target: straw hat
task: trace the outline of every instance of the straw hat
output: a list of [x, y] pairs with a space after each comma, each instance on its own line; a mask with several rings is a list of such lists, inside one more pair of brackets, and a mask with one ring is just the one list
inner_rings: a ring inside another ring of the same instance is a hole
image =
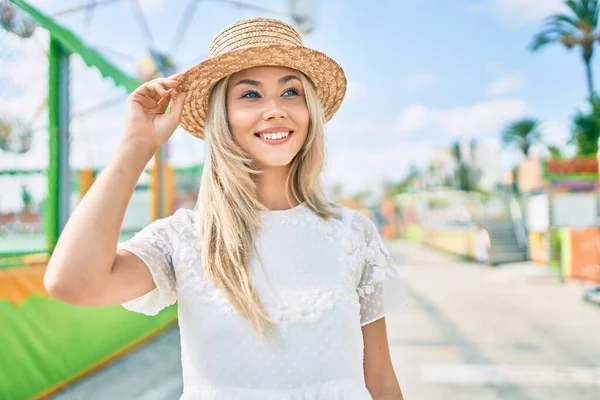
[[203, 138], [204, 124], [208, 109], [210, 91], [220, 79], [245, 69], [257, 66], [283, 66], [303, 72], [316, 86], [318, 97], [323, 107], [326, 120], [330, 119], [341, 105], [346, 89], [346, 79], [342, 68], [333, 60], [321, 52], [305, 47], [299, 33], [289, 25], [279, 20], [263, 18], [253, 18], [236, 22], [226, 27], [216, 34], [209, 46], [207, 59], [184, 72], [179, 79], [180, 88], [188, 92], [181, 118], [181, 126], [196, 137]]

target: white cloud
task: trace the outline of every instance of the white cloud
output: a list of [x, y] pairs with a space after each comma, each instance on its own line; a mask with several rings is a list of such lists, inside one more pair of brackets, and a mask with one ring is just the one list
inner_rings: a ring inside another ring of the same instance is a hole
[[550, 120], [543, 122], [540, 126], [540, 130], [542, 134], [543, 141], [548, 143], [562, 146], [566, 143], [570, 136], [570, 129], [568, 125], [564, 122], [555, 120]]
[[488, 101], [468, 106], [446, 109], [429, 109], [420, 105], [410, 106], [398, 116], [396, 127], [397, 131], [405, 133], [422, 131], [426, 130], [453, 136], [474, 136], [496, 134], [502, 125], [514, 119], [524, 116], [530, 108], [523, 99], [503, 99]]
[[409, 141], [398, 143], [381, 149], [369, 150], [354, 148], [347, 148], [331, 149], [328, 158], [327, 167], [325, 171], [326, 181], [333, 183], [342, 183], [346, 195], [366, 188], [376, 188], [384, 181], [404, 177], [411, 162], [421, 166], [430, 160], [435, 150], [435, 146], [429, 141]]
[[425, 88], [430, 86], [434, 84], [437, 80], [437, 76], [432, 73], [424, 72], [413, 75], [404, 82], [404, 88], [408, 90], [417, 90]]
[[159, 11], [165, 2], [164, 0], [143, 0], [145, 1], [140, 1], [139, 4], [143, 12], [147, 15], [151, 15]]
[[562, 0], [540, 0], [536, 1], [528, 0], [483, 0], [469, 7], [472, 11], [477, 12], [491, 13], [512, 24], [519, 23], [539, 23], [545, 17], [552, 14], [563, 11], [565, 7]]
[[444, 111], [438, 112], [438, 120], [443, 132], [458, 135], [471, 135], [492, 134], [496, 133], [503, 124], [513, 119], [524, 116], [529, 109], [529, 107], [526, 102], [520, 99], [510, 99], [506, 100], [498, 100], [481, 103], [466, 107], [462, 107]]
[[[567, 144], [571, 134], [569, 125], [563, 121], [549, 120], [544, 122], [539, 126], [542, 133], [542, 139], [545, 144], [558, 146], [566, 157], [574, 157], [576, 153], [576, 146], [571, 144]], [[544, 154], [545, 150], [541, 150], [540, 153]]]
[[492, 81], [489, 85], [487, 89], [487, 93], [492, 96], [496, 96], [503, 95], [516, 91], [522, 87], [523, 83], [523, 75], [518, 72], [514, 72], [499, 77]]
[[366, 135], [373, 136], [387, 136], [395, 131], [395, 126], [390, 121], [380, 120], [374, 120], [367, 117], [360, 117], [348, 118], [334, 117], [326, 126], [327, 138], [334, 141], [340, 138], [345, 142], [351, 142], [352, 140], [361, 138]]
[[355, 100], [360, 100], [364, 99], [367, 95], [367, 89], [365, 85], [361, 83], [349, 81], [347, 85], [347, 90], [345, 98], [346, 101]]
[[426, 125], [428, 117], [429, 111], [424, 105], [416, 104], [412, 105], [406, 109], [397, 117], [396, 122], [396, 127], [399, 132], [404, 133], [411, 132], [419, 129]]

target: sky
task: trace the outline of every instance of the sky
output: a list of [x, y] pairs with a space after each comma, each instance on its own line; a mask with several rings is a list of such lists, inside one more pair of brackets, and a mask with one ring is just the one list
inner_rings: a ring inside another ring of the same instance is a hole
[[[404, 176], [410, 163], [426, 167], [436, 151], [458, 139], [478, 139], [495, 147], [502, 166], [507, 169], [519, 160], [515, 151], [501, 150], [498, 141], [502, 128], [515, 119], [531, 116], [540, 119], [546, 142], [562, 146], [567, 142], [571, 117], [578, 109], [586, 110], [586, 90], [583, 64], [577, 51], [568, 51], [560, 46], [552, 46], [534, 54], [526, 49], [545, 16], [564, 9], [561, 0], [430, 0], [315, 0], [315, 30], [304, 37], [305, 45], [325, 53], [342, 65], [348, 80], [348, 91], [340, 110], [326, 126], [328, 153], [325, 175], [327, 184], [342, 184], [347, 194]], [[218, 0], [200, 0], [185, 36], [178, 44], [173, 43], [177, 27], [186, 11], [189, 0], [139, 0], [149, 24], [155, 47], [173, 56], [181, 71], [205, 58], [210, 40], [219, 29], [239, 19], [260, 16], [276, 17], [291, 22], [286, 16], [242, 9]], [[87, 25], [83, 11], [56, 18], [90, 43], [101, 49], [107, 57], [131, 74], [136, 74], [136, 61], [145, 55], [149, 45], [137, 21], [130, 1], [122, 1], [97, 7]], [[79, 166], [106, 164], [116, 145], [123, 126], [124, 102], [113, 105], [73, 122], [73, 163]], [[72, 66], [72, 111], [82, 112], [106, 101], [126, 94], [75, 59]], [[22, 62], [8, 71], [21, 87], [37, 90], [38, 103], [44, 86], [43, 63], [30, 62], [44, 55], [38, 50], [35, 56], [21, 54]], [[203, 159], [203, 143], [179, 129], [172, 141], [172, 161], [179, 165], [193, 164]], [[49, 15], [85, 2], [81, 0], [31, 0]], [[41, 143], [26, 157], [3, 157], [5, 163], [28, 167], [44, 159], [45, 148]], [[290, 5], [288, 0], [243, 1], [275, 10], [286, 11]], [[31, 110], [21, 105], [35, 103], [32, 99], [3, 99], [0, 88], [0, 106]], [[39, 32], [39, 43], [48, 40]], [[592, 66], [597, 71], [597, 57]], [[0, 53], [0, 74], [3, 69]]]

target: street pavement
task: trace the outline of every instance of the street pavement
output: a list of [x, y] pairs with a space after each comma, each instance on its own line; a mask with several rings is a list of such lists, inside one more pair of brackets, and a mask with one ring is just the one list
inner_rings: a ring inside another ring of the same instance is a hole
[[[406, 400], [486, 400], [499, 399], [524, 400], [600, 400], [600, 307], [582, 301], [581, 296], [585, 283], [573, 282], [562, 283], [544, 267], [530, 263], [522, 263], [493, 267], [476, 264], [414, 244], [394, 240], [387, 245], [400, 268], [410, 305], [387, 317], [388, 334], [393, 363]], [[99, 372], [70, 387], [52, 398], [59, 400], [126, 400], [130, 399], [157, 400], [177, 399], [182, 391], [179, 336], [178, 328], [174, 328]]]

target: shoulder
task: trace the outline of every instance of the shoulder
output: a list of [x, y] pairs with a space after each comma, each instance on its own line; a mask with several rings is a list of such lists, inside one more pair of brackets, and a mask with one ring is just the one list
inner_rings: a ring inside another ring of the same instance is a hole
[[342, 207], [346, 224], [354, 231], [363, 235], [367, 234], [371, 234], [377, 230], [374, 223], [368, 216], [361, 212], [356, 210], [345, 207]]
[[178, 208], [172, 216], [168, 217], [171, 223], [180, 225], [181, 226], [188, 226], [188, 225], [192, 226], [195, 224], [196, 216], [196, 211], [191, 209], [183, 208]]
[[368, 216], [357, 210], [344, 206], [337, 206], [335, 209], [336, 215], [334, 218], [342, 222], [344, 226], [348, 229], [355, 235], [365, 240], [370, 239], [377, 235], [378, 231], [373, 221]]
[[140, 233], [144, 233], [148, 235], [153, 235], [160, 234], [164, 236], [180, 236], [183, 234], [194, 230], [196, 215], [195, 210], [180, 208], [176, 212], [169, 216], [152, 222], [149, 226]]

